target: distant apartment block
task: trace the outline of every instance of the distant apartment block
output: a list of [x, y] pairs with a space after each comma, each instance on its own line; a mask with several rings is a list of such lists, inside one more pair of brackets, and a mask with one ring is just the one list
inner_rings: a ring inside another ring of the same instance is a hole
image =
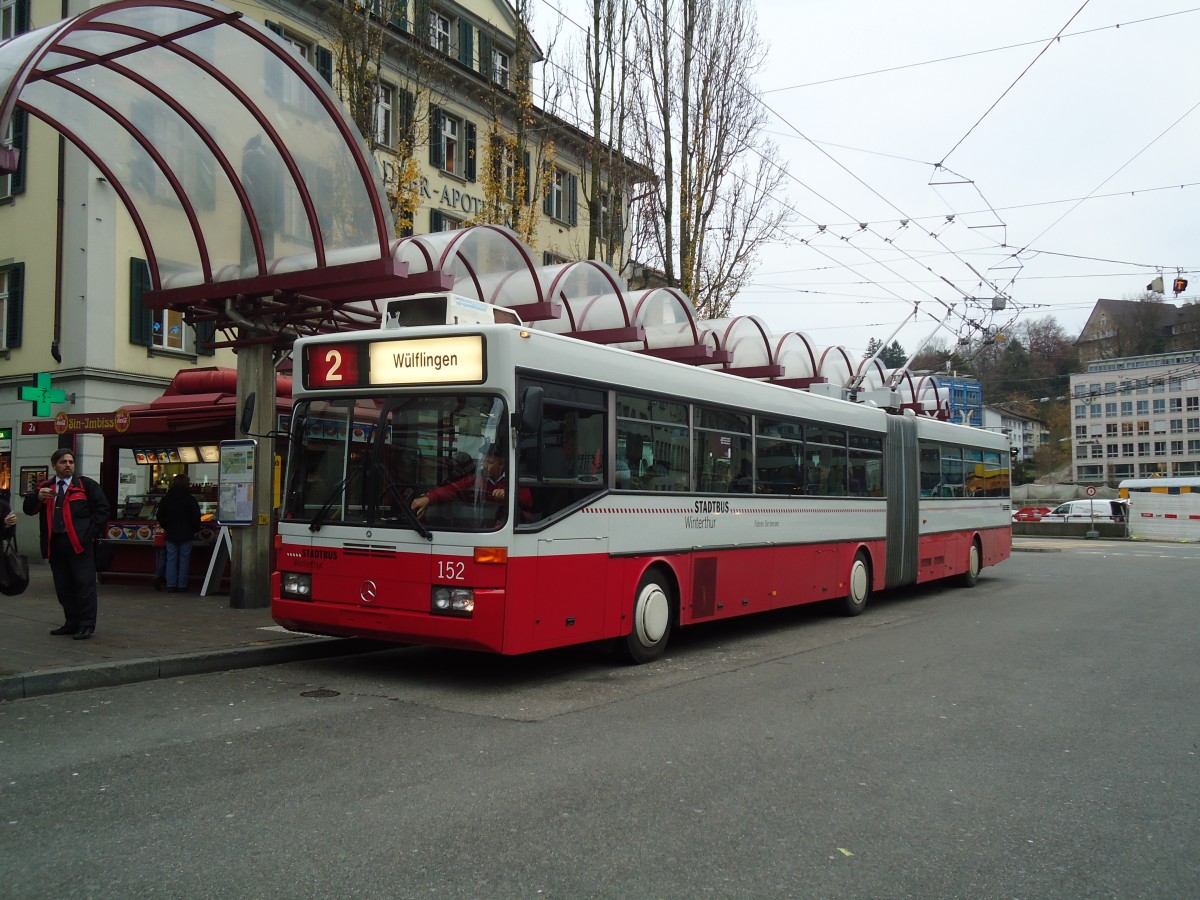
[[1137, 477], [1200, 476], [1200, 349], [1150, 355], [1090, 361], [1087, 372], [1071, 376], [1073, 427], [1073, 473], [1075, 482], [1116, 485], [1123, 479]]

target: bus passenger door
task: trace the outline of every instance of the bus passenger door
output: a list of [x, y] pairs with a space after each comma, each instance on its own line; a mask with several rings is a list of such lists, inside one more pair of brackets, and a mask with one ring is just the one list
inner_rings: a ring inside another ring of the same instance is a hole
[[595, 640], [601, 638], [609, 561], [607, 536], [583, 538], [542, 538], [538, 540], [537, 576], [535, 585], [533, 641], [535, 648], [542, 649]]

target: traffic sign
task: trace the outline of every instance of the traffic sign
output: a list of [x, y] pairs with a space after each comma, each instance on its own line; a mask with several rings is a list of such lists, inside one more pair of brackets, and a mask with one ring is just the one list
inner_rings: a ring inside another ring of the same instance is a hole
[[1086, 491], [1088, 497], [1094, 497], [1096, 494], [1096, 488], [1093, 486], [1087, 486]]

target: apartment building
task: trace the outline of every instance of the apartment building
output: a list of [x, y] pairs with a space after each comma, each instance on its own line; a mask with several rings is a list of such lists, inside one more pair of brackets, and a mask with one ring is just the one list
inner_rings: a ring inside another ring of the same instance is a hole
[[1087, 372], [1071, 376], [1073, 423], [1072, 453], [1074, 481], [1116, 486], [1123, 478], [1200, 475], [1200, 349], [1089, 362]]

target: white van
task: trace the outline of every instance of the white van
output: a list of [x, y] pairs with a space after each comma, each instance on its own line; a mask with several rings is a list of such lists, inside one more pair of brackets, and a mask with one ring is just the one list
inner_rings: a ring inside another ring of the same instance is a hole
[[1104, 522], [1125, 522], [1127, 515], [1127, 501], [1122, 500], [1080, 499], [1066, 502], [1054, 508], [1050, 512], [1043, 515], [1040, 521], [1044, 523], [1055, 522], [1073, 522], [1077, 523]]

